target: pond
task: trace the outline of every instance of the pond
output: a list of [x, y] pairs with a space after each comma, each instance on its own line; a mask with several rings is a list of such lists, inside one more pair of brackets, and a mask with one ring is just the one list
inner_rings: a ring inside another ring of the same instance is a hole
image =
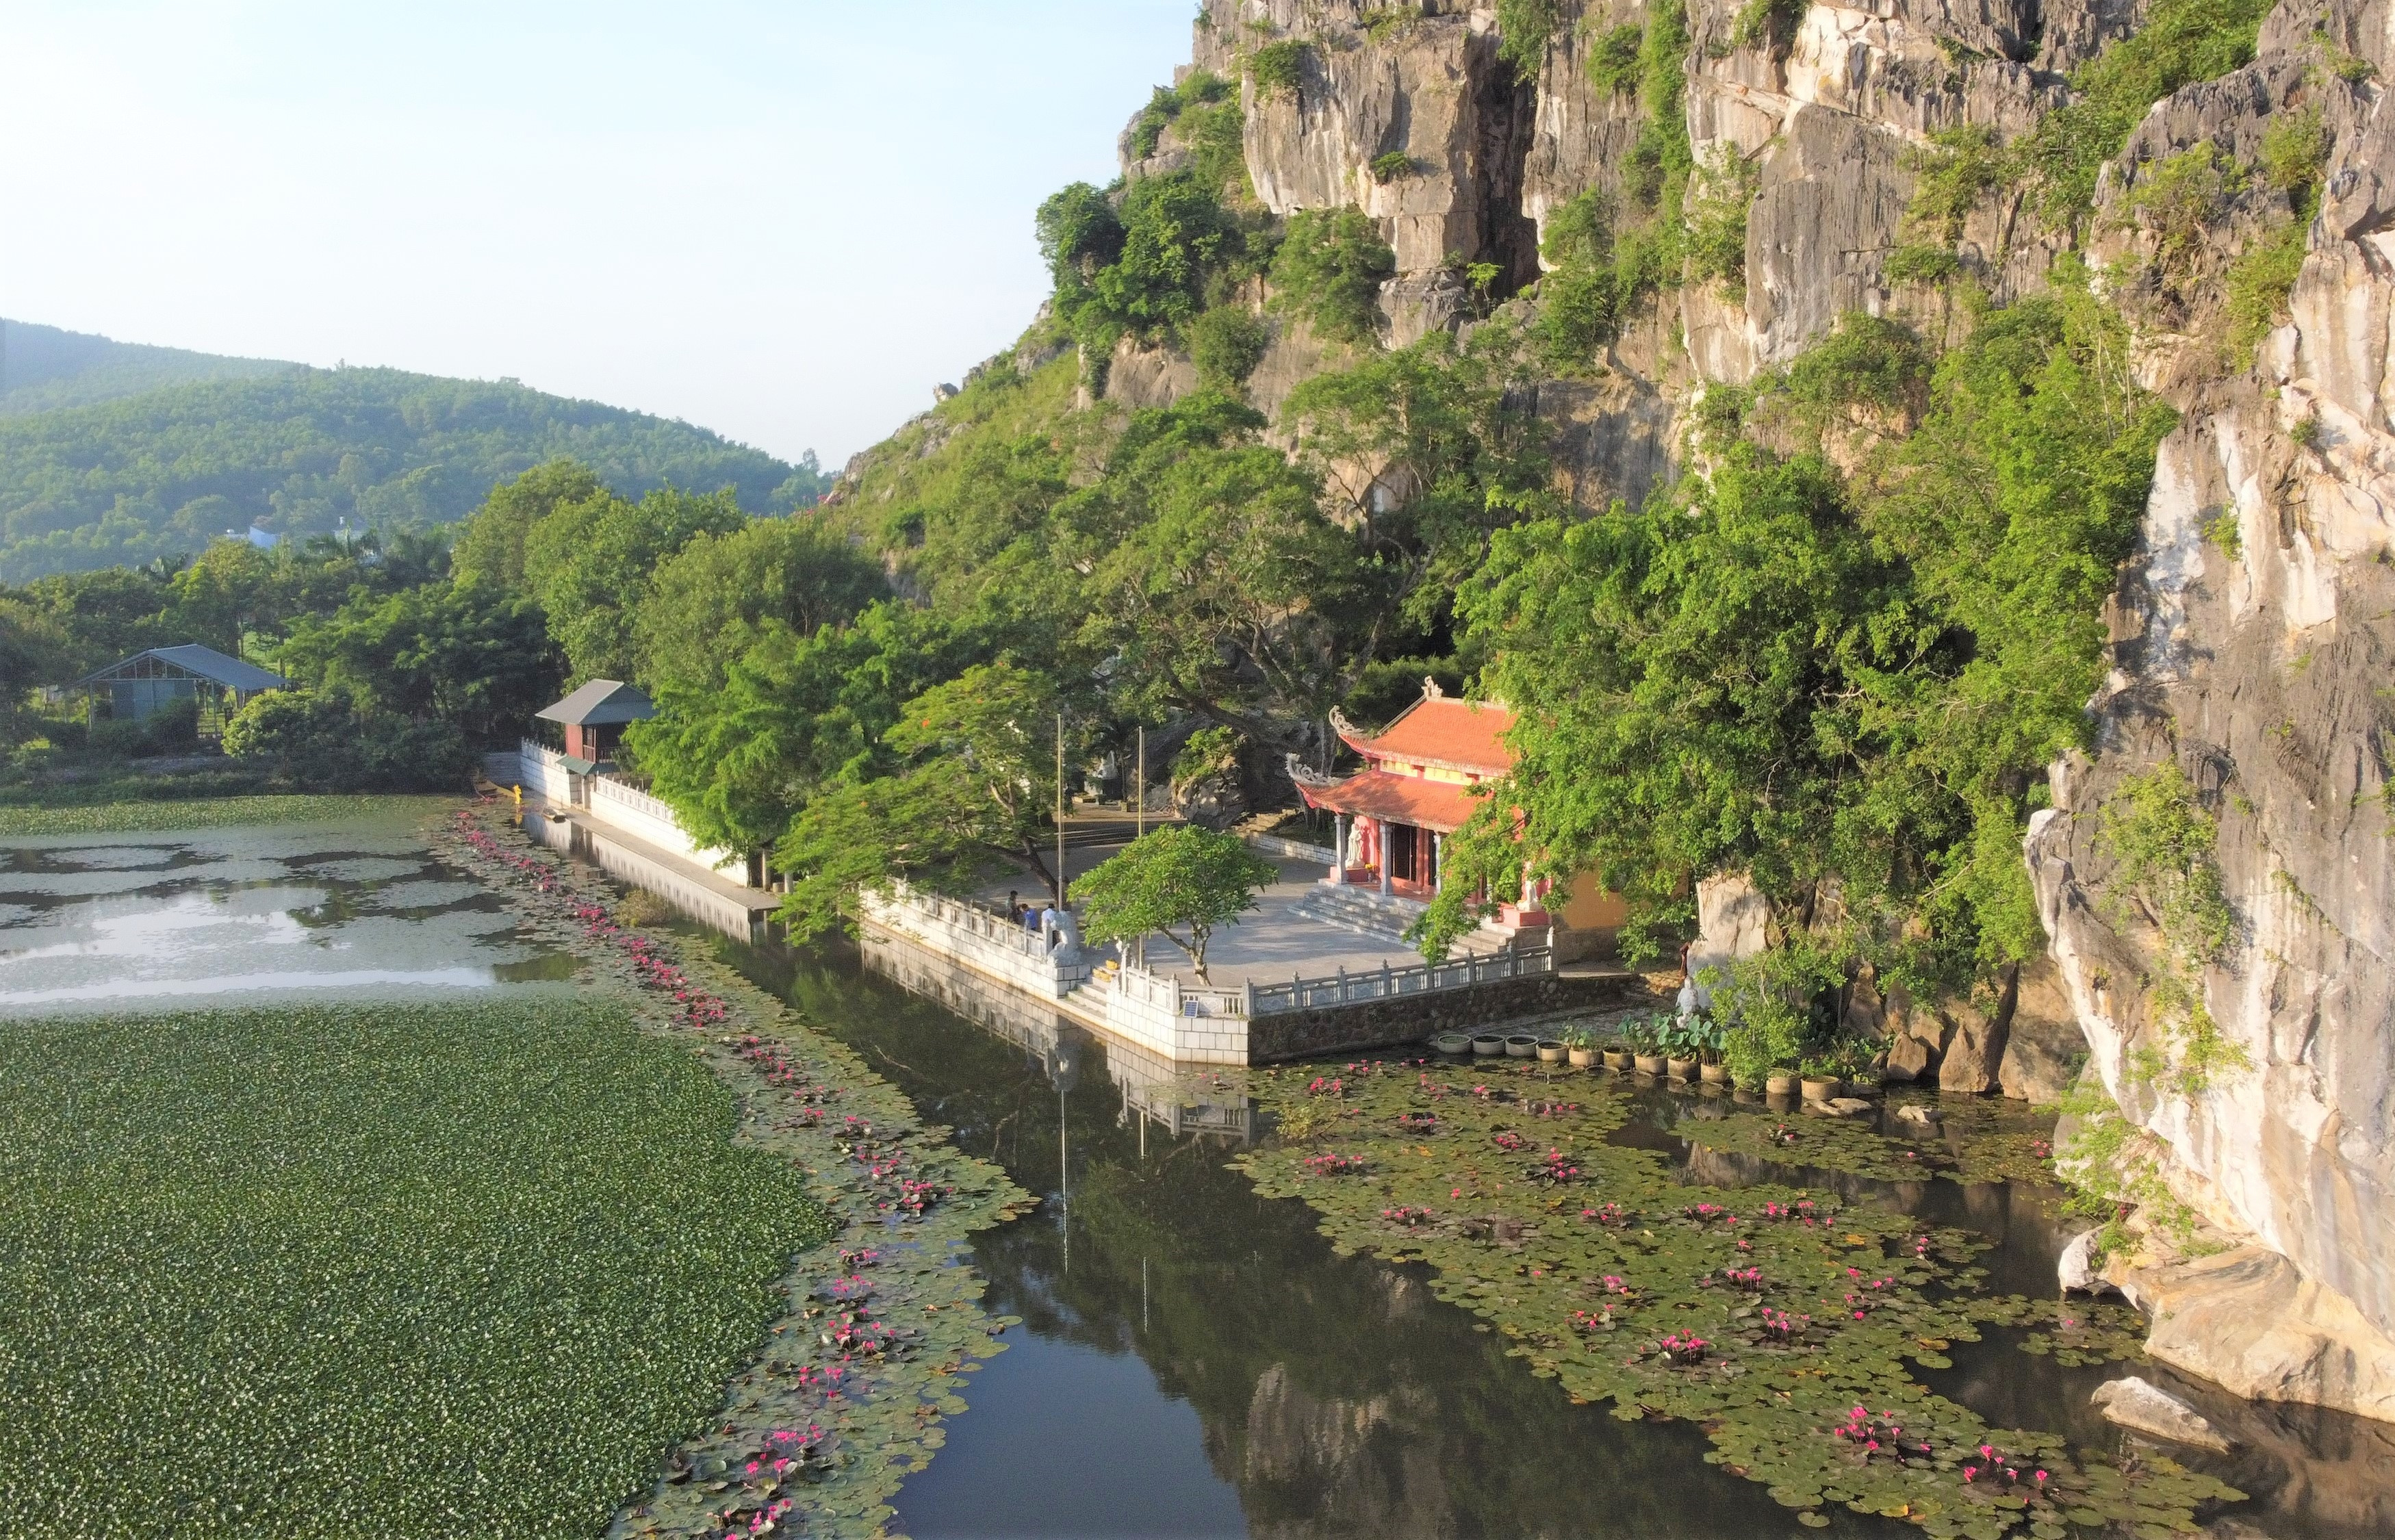
[[[973, 1248], [993, 1312], [1023, 1318], [944, 1428], [945, 1447], [896, 1498], [901, 1533], [940, 1536], [1740, 1536], [1802, 1533], [1762, 1487], [1705, 1465], [1706, 1438], [1687, 1423], [1623, 1422], [1536, 1377], [1470, 1314], [1435, 1298], [1424, 1268], [1336, 1254], [1303, 1203], [1262, 1198], [1225, 1161], [1265, 1130], [1236, 1086], [1192, 1086], [1012, 997], [971, 992], [851, 950], [745, 947], [691, 932], [688, 945], [708, 947], [865, 1056], [933, 1121], [1045, 1200], [1033, 1215], [984, 1234]], [[249, 1003], [301, 997], [454, 998], [458, 991], [562, 990], [573, 962], [526, 942], [496, 896], [430, 856], [412, 814], [337, 827], [16, 840], [0, 843], [0, 1014]], [[2149, 1364], [2134, 1370], [2187, 1395], [2241, 1441], [2214, 1469], [2256, 1496], [2235, 1515], [2263, 1535], [2342, 1540], [2395, 1533], [2395, 1428], [2302, 1408], [2253, 1407]], [[1872, 1180], [1785, 1161], [1708, 1150], [1687, 1138], [1706, 1104], [1649, 1090], [1620, 1136], [1693, 1165], [1709, 1185], [1773, 1177], [1976, 1230], [1998, 1243], [1984, 1259], [1997, 1290], [2046, 1293], [2065, 1231], [2048, 1190], [2024, 1184]], [[2088, 1410], [2087, 1393], [2122, 1367], [2071, 1367], [2018, 1350], [2019, 1334], [1997, 1327], [1922, 1378], [1998, 1426], [2040, 1427], [2116, 1449], [2121, 1437]], [[1906, 1536], [1921, 1531], [1832, 1507], [1830, 1534]]]
[[426, 850], [419, 807], [404, 803], [390, 814], [338, 823], [156, 833], [12, 838], [0, 844], [0, 1016], [256, 1004], [268, 1000], [408, 999], [557, 986], [576, 972], [570, 956], [523, 942], [503, 901], [468, 875], [436, 862]]
[[[959, 1140], [1047, 1200], [1038, 1214], [981, 1238], [975, 1260], [992, 1281], [990, 1306], [1026, 1321], [981, 1374], [940, 1455], [896, 1499], [904, 1532], [920, 1537], [1044, 1535], [1362, 1535], [1744, 1536], [1802, 1533], [1759, 1486], [1702, 1463], [1706, 1440], [1686, 1424], [1621, 1421], [1533, 1376], [1470, 1316], [1432, 1297], [1423, 1269], [1335, 1255], [1301, 1202], [1263, 1199], [1224, 1162], [1254, 1129], [1237, 1095], [1173, 1094], [1136, 1055], [999, 995], [966, 991], [881, 960], [715, 941], [717, 953], [856, 1049]], [[2049, 1428], [2109, 1451], [2124, 1441], [2086, 1403], [2097, 1384], [2133, 1372], [2168, 1386], [2242, 1435], [2239, 1454], [2208, 1467], [2255, 1495], [2237, 1517], [2287, 1540], [2362, 1540], [2395, 1512], [2395, 1429], [2331, 1413], [2251, 1406], [2153, 1365], [2069, 1368], [2018, 1349], [2021, 1334], [1995, 1327], [1925, 1381], [2000, 1426]], [[1883, 1182], [1755, 1160], [1745, 1178], [1794, 1181], [1980, 1233], [1997, 1243], [1982, 1259], [1994, 1290], [2048, 1295], [2069, 1228], [2053, 1189], [2024, 1183]], [[1672, 1130], [1704, 1116], [1704, 1104], [1647, 1090], [1636, 1125], [1709, 1184], [1735, 1185], [1745, 1159], [1701, 1152]], [[1830, 1534], [1919, 1535], [1918, 1528], [1830, 1508]]]

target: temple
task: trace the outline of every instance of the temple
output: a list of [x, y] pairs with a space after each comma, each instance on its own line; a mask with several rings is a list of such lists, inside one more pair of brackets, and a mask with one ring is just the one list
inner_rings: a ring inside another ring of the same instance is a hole
[[[1509, 774], [1514, 759], [1504, 741], [1516, 717], [1502, 705], [1449, 697], [1436, 681], [1426, 681], [1423, 697], [1380, 735], [1365, 735], [1334, 714], [1333, 727], [1367, 767], [1343, 778], [1309, 774], [1292, 763], [1291, 775], [1308, 806], [1337, 815], [1336, 862], [1324, 881], [1327, 887], [1365, 887], [1393, 904], [1425, 904], [1442, 890], [1444, 841], [1464, 826], [1481, 803], [1475, 788]], [[1521, 902], [1501, 905], [1489, 924], [1509, 933], [1546, 929], [1559, 950], [1581, 954], [1609, 945], [1627, 912], [1621, 901], [1588, 885], [1589, 893], [1557, 892], [1555, 883], [1538, 878], [1526, 887]]]

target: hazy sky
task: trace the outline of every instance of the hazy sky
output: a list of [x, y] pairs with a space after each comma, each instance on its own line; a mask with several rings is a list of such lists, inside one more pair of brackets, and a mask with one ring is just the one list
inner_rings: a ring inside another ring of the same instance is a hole
[[813, 446], [832, 467], [931, 404], [933, 388], [1012, 341], [1045, 294], [1030, 223], [1039, 200], [1071, 179], [1110, 180], [1116, 135], [1131, 113], [1188, 55], [1194, 0], [423, 0], [403, 7], [351, 0], [0, 0], [0, 314], [138, 341], [220, 352], [496, 378], [688, 419], [791, 458]]

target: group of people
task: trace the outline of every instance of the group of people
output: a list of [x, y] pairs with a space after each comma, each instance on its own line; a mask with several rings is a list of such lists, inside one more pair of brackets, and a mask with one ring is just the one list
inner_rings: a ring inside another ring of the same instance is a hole
[[1064, 934], [1064, 915], [1052, 902], [1043, 907], [1021, 902], [1018, 890], [1010, 892], [1008, 898], [1009, 912], [1013, 921], [1030, 935], [1045, 936], [1049, 949], [1053, 950]]

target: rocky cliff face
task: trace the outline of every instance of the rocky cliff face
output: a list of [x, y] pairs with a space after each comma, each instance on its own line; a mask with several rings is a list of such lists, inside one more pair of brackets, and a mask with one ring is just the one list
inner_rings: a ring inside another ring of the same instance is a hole
[[[2205, 141], [2250, 166], [2275, 114], [2318, 111], [2331, 147], [2291, 312], [2252, 360], [2221, 353], [2220, 284], [2231, 255], [2288, 206], [2257, 182], [2232, 197], [2170, 293], [2117, 280], [2140, 339], [2139, 374], [2185, 415], [2163, 450], [2141, 550], [2113, 604], [2116, 670], [2100, 699], [2097, 756], [2057, 768], [2057, 801], [2027, 844], [2053, 949], [1991, 1012], [1863, 1002], [1949, 1089], [2052, 1096], [2087, 1055], [2090, 1071], [2155, 1142], [2171, 1185], [2236, 1249], [2127, 1275], [2165, 1309], [2156, 1351], [2238, 1391], [2395, 1415], [2395, 884], [2387, 774], [2395, 712], [2395, 143], [2379, 83], [2395, 62], [2395, 6], [2375, 0], [2285, 0], [2266, 22], [2253, 64], [2157, 102], [2099, 183], [2090, 261], [2142, 252], [2130, 206], [2155, 162]], [[1642, 498], [1674, 473], [1680, 412], [1707, 382], [1741, 383], [1820, 340], [1847, 311], [1899, 316], [1938, 337], [1956, 324], [1943, 291], [1889, 283], [1886, 260], [1906, 238], [1919, 149], [1937, 129], [1978, 125], [2008, 142], [2070, 98], [2067, 75], [2137, 23], [2139, 0], [1897, 0], [1777, 7], [1763, 27], [1734, 0], [1690, 0], [1685, 124], [1700, 166], [1742, 162], [1752, 179], [1741, 297], [1719, 284], [1679, 286], [1625, 328], [1590, 377], [1536, 385], [1570, 492], [1583, 504]], [[1614, 28], [1648, 19], [1641, 0], [1562, 0], [1542, 62], [1527, 79], [1502, 56], [1497, 10], [1443, 0], [1396, 7], [1348, 0], [1206, 0], [1193, 64], [1237, 80], [1247, 50], [1278, 39], [1306, 44], [1296, 89], [1245, 97], [1247, 165], [1258, 197], [1277, 213], [1355, 204], [1378, 219], [1401, 269], [1383, 296], [1395, 342], [1474, 324], [1461, 260], [1496, 264], [1501, 297], [1537, 277], [1541, 232], [1556, 208], [1592, 187], [1619, 197], [1633, 171], [1642, 104], [1593, 81], [1589, 58]], [[2167, 760], [2180, 764], [2210, 816], [2237, 935], [2199, 982], [2208, 1012], [2248, 1063], [2191, 1095], [2162, 1090], [2137, 1062], [2169, 1036], [2150, 991], [2162, 938], [2116, 885], [2096, 815], [2123, 782]], [[1998, 301], [2034, 291], [2071, 236], [2041, 225], [2024, 191], [1997, 189], [1964, 219], [1957, 255]], [[1144, 405], [1195, 387], [1186, 362], [1124, 350], [1107, 393]], [[1250, 391], [1270, 410], [1324, 355], [1300, 328], [1277, 335]], [[1410, 172], [1376, 178], [1373, 161], [1400, 153]]]

